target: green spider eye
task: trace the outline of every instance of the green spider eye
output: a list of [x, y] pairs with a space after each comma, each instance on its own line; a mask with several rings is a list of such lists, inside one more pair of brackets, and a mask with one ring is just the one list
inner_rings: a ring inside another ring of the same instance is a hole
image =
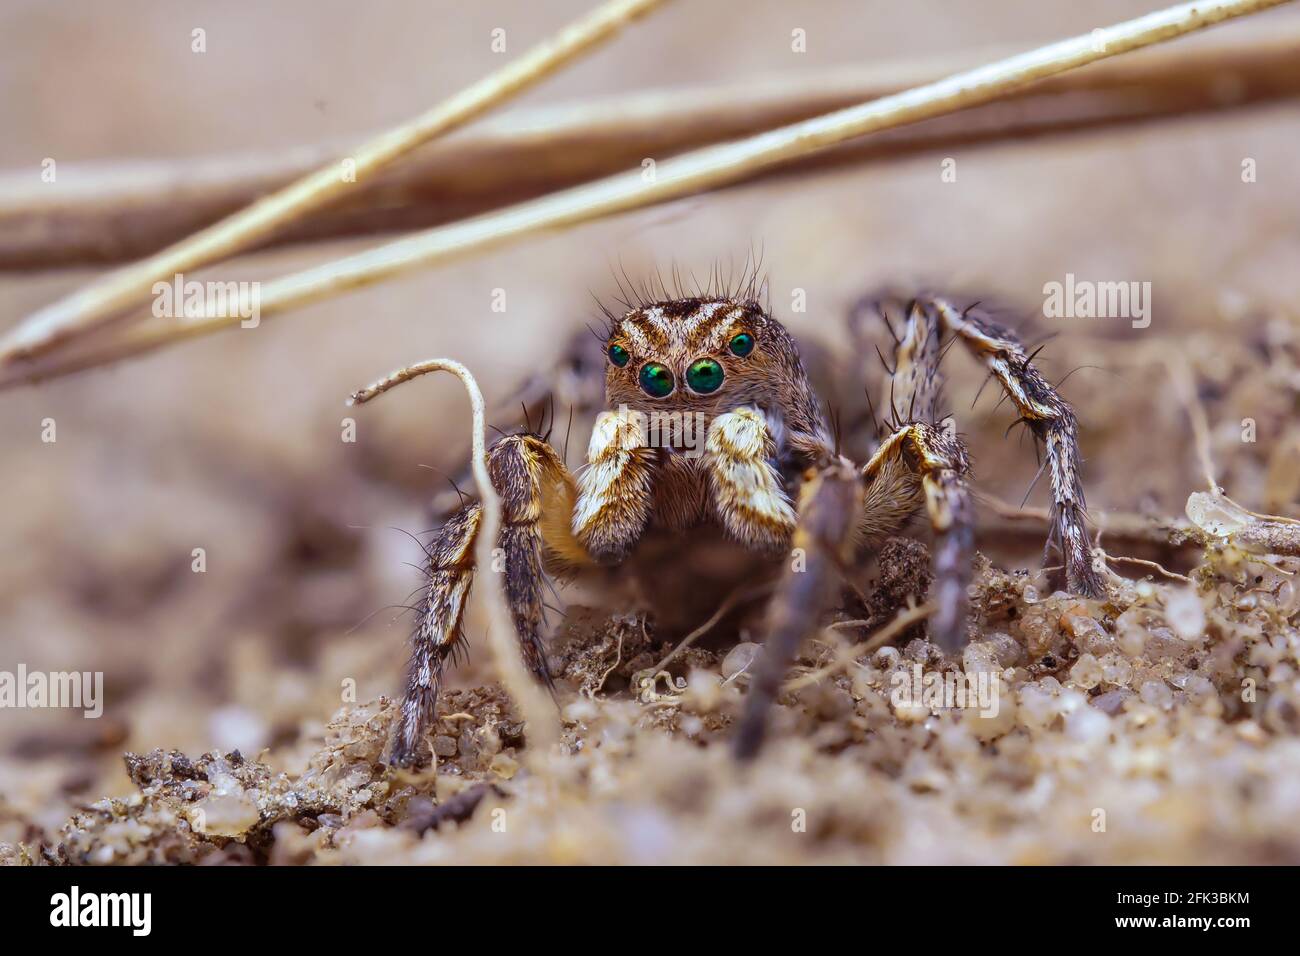
[[686, 379], [690, 388], [697, 393], [706, 394], [716, 391], [722, 384], [724, 377], [724, 373], [720, 364], [713, 359], [703, 358], [697, 360], [690, 365], [686, 374]]
[[733, 337], [729, 344], [729, 350], [735, 355], [739, 357], [745, 357], [753, 351], [755, 344], [755, 339], [751, 334], [743, 332]]
[[639, 382], [643, 390], [653, 398], [663, 398], [673, 392], [675, 385], [673, 374], [667, 367], [659, 363], [648, 363], [640, 369]]
[[630, 356], [627, 350], [621, 345], [614, 344], [609, 347], [608, 351], [608, 355], [612, 363], [619, 367], [627, 366]]

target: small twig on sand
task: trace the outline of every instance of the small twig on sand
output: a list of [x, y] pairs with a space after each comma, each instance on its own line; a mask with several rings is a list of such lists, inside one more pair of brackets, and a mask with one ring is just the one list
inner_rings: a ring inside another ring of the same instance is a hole
[[[1191, 364], [1182, 352], [1165, 355], [1165, 363], [1180, 400], [1191, 422], [1197, 453], [1209, 491], [1207, 495], [1193, 492], [1188, 501], [1188, 514], [1191, 518], [1194, 509], [1204, 514], [1218, 512], [1220, 518], [1227, 518], [1234, 528], [1228, 537], [1236, 546], [1255, 553], [1270, 553], [1289, 556], [1300, 555], [1300, 520], [1281, 516], [1256, 513], [1245, 508], [1226, 496], [1217, 481], [1211, 453], [1211, 438], [1208, 417], [1197, 392]], [[1195, 522], [1202, 531], [1215, 536], [1211, 528], [1200, 522]]]
[[865, 641], [837, 652], [833, 661], [823, 667], [788, 681], [783, 688], [783, 692], [792, 692], [817, 683], [847, 667], [858, 658], [879, 648], [912, 625], [930, 616], [937, 608], [928, 602], [917, 607], [900, 612], [894, 619], [877, 631]]
[[1196, 492], [1189, 496], [1185, 511], [1194, 524], [1207, 538], [1232, 545], [1256, 555], [1273, 554], [1288, 556], [1300, 556], [1300, 520], [1282, 516], [1261, 514], [1246, 509], [1218, 490], [1212, 493]]
[[666, 665], [697, 640], [709, 632], [724, 616], [741, 603], [764, 595], [772, 590], [775, 582], [769, 582], [755, 587], [740, 587], [730, 593], [708, 619], [689, 634], [652, 669], [657, 672], [665, 670]]
[[543, 753], [559, 740], [560, 732], [556, 708], [530, 674], [523, 660], [504, 589], [504, 575], [491, 572], [493, 556], [502, 522], [502, 508], [500, 498], [491, 482], [487, 463], [485, 406], [482, 394], [473, 376], [465, 366], [451, 359], [432, 359], [395, 371], [386, 378], [353, 393], [347, 404], [364, 404], [396, 386], [428, 372], [447, 371], [459, 377], [469, 397], [473, 414], [472, 465], [483, 516], [474, 549], [478, 576], [487, 578], [488, 637], [498, 673], [507, 691], [519, 707], [526, 722], [530, 746], [529, 753]]
[[[594, 699], [596, 694], [602, 690], [608, 678], [615, 670], [622, 661], [622, 655], [624, 640], [624, 633], [622, 628], [619, 628], [616, 650], [616, 656], [614, 661], [604, 672], [597, 683], [591, 690], [589, 696]], [[645, 634], [644, 619], [642, 622], [642, 633]]]
[[1155, 561], [1131, 557], [1110, 554], [1103, 552], [1107, 561], [1129, 563], [1150, 568], [1171, 579], [1191, 583], [1191, 578], [1168, 570]]

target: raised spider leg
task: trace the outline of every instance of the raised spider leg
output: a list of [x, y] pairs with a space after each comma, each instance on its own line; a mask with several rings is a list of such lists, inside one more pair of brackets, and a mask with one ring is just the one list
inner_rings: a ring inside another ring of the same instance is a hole
[[890, 329], [895, 336], [894, 367], [883, 393], [892, 433], [885, 437], [861, 472], [866, 490], [857, 533], [862, 544], [873, 545], [897, 530], [924, 505], [936, 537], [933, 559], [935, 583], [933, 593], [937, 609], [929, 627], [937, 644], [952, 652], [964, 643], [969, 602], [968, 591], [974, 542], [973, 515], [966, 479], [970, 461], [963, 442], [939, 416], [942, 382], [939, 372], [942, 340], [939, 318], [914, 305], [908, 311], [901, 330]]
[[1081, 480], [1077, 422], [1072, 408], [1034, 367], [1022, 343], [1014, 333], [971, 309], [961, 311], [942, 298], [927, 300], [946, 329], [954, 333], [990, 370], [1018, 409], [1021, 418], [1044, 446], [1050, 475], [1053, 500], [1050, 545], [1055, 545], [1062, 555], [1069, 590], [1095, 599], [1106, 594], [1102, 579], [1092, 563], [1086, 528], [1086, 504]]
[[1100, 578], [1092, 566], [1087, 545], [1083, 492], [1080, 480], [1076, 422], [1071, 408], [1039, 374], [1015, 334], [981, 316], [960, 311], [941, 298], [911, 303], [901, 331], [890, 328], [896, 339], [893, 368], [884, 397], [893, 431], [862, 471], [868, 483], [861, 535], [870, 542], [898, 528], [923, 499], [939, 541], [934, 556], [937, 610], [930, 629], [939, 644], [952, 651], [963, 643], [973, 545], [973, 511], [965, 481], [970, 465], [963, 442], [938, 420], [942, 381], [940, 370], [944, 333], [949, 330], [987, 364], [1038, 439], [1045, 443], [1053, 490], [1053, 529], [1050, 541], [1063, 553], [1070, 590], [1093, 597], [1103, 594]]
[[798, 514], [787, 496], [781, 476], [774, 463], [778, 450], [765, 416], [756, 409], [744, 407], [719, 415], [710, 420], [702, 465], [709, 480], [709, 496], [712, 509], [729, 537], [758, 551], [785, 551], [793, 545], [802, 550], [800, 563], [790, 560], [769, 605], [764, 655], [746, 701], [746, 708], [733, 745], [738, 759], [754, 758], [762, 743], [768, 714], [801, 641], [832, 598], [841, 560], [846, 560], [858, 486], [853, 470], [840, 460], [830, 467], [811, 468], [801, 490]]
[[[550, 685], [541, 637], [543, 570], [543, 548], [551, 548], [544, 515], [570, 513], [573, 491], [572, 480], [555, 450], [539, 435], [511, 435], [498, 440], [488, 452], [488, 470], [493, 485], [502, 498], [503, 522], [498, 541], [500, 566], [492, 569], [506, 574], [506, 594], [526, 664], [538, 678]], [[423, 612], [413, 635], [399, 722], [389, 757], [393, 764], [407, 767], [415, 760], [420, 739], [433, 721], [445, 662], [463, 638], [463, 612], [475, 572], [473, 553], [481, 515], [481, 505], [471, 502], [444, 522], [427, 549], [427, 588]]]
[[745, 702], [745, 707], [732, 745], [737, 760], [748, 761], [757, 756], [765, 735], [768, 715], [804, 637], [815, 627], [836, 593], [841, 569], [851, 558], [853, 517], [861, 508], [861, 483], [853, 467], [842, 459], [810, 471], [799, 491], [797, 523], [793, 532], [793, 543], [801, 562], [790, 561], [780, 579], [769, 606], [764, 652]]

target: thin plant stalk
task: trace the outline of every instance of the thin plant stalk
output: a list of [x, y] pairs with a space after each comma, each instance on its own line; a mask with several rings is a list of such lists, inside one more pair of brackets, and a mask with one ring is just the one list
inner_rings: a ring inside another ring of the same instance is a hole
[[0, 362], [42, 353], [80, 331], [101, 325], [149, 296], [153, 284], [246, 250], [288, 224], [329, 203], [355, 188], [355, 183], [376, 172], [425, 143], [459, 127], [533, 85], [615, 35], [621, 27], [661, 5], [665, 0], [609, 0], [506, 66], [466, 88], [421, 115], [366, 142], [347, 155], [325, 165], [230, 216], [145, 259], [115, 271], [99, 281], [34, 313], [0, 342]]
[[[267, 283], [256, 290], [258, 313], [264, 318], [546, 230], [554, 230], [732, 183], [771, 167], [870, 133], [913, 123], [993, 101], [1038, 80], [1114, 56], [1180, 37], [1226, 20], [1255, 13], [1292, 0], [1207, 0], [1182, 4], [956, 74], [945, 79], [732, 142], [688, 153], [659, 164], [650, 176], [645, 169], [617, 175], [462, 222], [423, 231], [361, 253], [336, 260]], [[141, 327], [74, 359], [76, 368], [89, 368], [238, 324], [253, 309], [252, 292], [243, 287], [235, 307], [220, 315], [208, 313], [167, 326]], [[0, 381], [2, 386], [66, 373], [56, 362], [52, 367], [22, 370]]]
[[505, 593], [504, 575], [491, 572], [498, 535], [502, 524], [502, 508], [500, 498], [491, 482], [487, 461], [485, 401], [474, 377], [464, 365], [451, 359], [440, 358], [423, 361], [397, 371], [387, 377], [353, 393], [347, 404], [354, 405], [364, 404], [396, 386], [428, 372], [445, 371], [457, 375], [469, 396], [473, 416], [472, 467], [482, 512], [475, 549], [476, 575], [486, 583], [489, 643], [498, 675], [507, 691], [518, 706], [527, 726], [531, 753], [542, 753], [559, 740], [559, 721], [555, 706], [531, 676], [524, 662]]

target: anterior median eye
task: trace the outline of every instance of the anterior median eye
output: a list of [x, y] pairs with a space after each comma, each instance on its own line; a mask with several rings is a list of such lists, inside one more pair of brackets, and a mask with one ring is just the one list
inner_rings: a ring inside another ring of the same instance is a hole
[[692, 390], [698, 393], [707, 394], [715, 391], [722, 385], [724, 374], [721, 365], [713, 359], [703, 358], [695, 361], [689, 367], [686, 374], [687, 383]]
[[675, 386], [673, 374], [667, 367], [659, 363], [651, 362], [642, 367], [639, 376], [639, 382], [643, 390], [652, 397], [659, 398], [665, 397], [673, 391]]
[[627, 350], [621, 345], [614, 344], [609, 347], [608, 351], [608, 355], [612, 363], [619, 367], [627, 366], [630, 356]]
[[742, 357], [746, 356], [752, 352], [755, 345], [755, 339], [751, 334], [743, 332], [733, 337], [729, 344], [729, 348], [732, 353], [737, 356]]

